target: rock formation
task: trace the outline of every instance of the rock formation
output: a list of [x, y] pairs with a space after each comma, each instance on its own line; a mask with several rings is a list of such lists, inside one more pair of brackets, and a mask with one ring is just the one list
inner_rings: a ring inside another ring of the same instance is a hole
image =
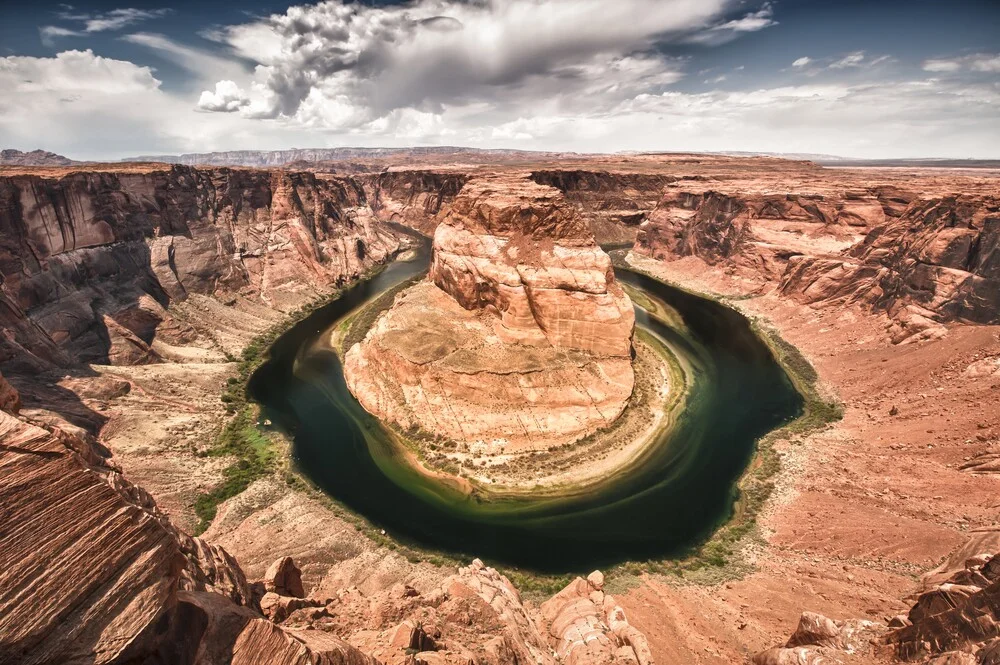
[[548, 626], [548, 636], [561, 661], [569, 665], [618, 662], [645, 665], [652, 663], [652, 657], [645, 636], [629, 623], [622, 608], [617, 605], [613, 597], [604, 592], [604, 575], [599, 571], [595, 571], [585, 579], [578, 577], [568, 586], [543, 604], [540, 609], [544, 623]]
[[314, 174], [227, 170], [208, 171], [177, 167], [146, 172], [83, 172], [52, 178], [29, 175], [0, 177], [0, 323], [11, 333], [0, 342], [0, 360], [16, 356], [41, 362], [56, 360], [61, 351], [77, 361], [127, 364], [155, 360], [154, 338], [187, 342], [192, 332], [174, 324], [166, 307], [190, 294], [244, 293], [279, 309], [296, 306], [330, 286], [358, 275], [396, 250], [398, 242], [375, 221], [360, 185], [354, 181], [318, 178]]
[[557, 191], [519, 178], [491, 178], [468, 182], [435, 232], [432, 263], [428, 280], [399, 295], [392, 308], [379, 318], [363, 342], [348, 351], [345, 364], [348, 385], [367, 410], [406, 429], [414, 427], [458, 441], [524, 445], [546, 445], [574, 440], [616, 419], [631, 394], [634, 380], [630, 358], [634, 316], [629, 299], [615, 281], [609, 258], [597, 247], [589, 230]]
[[468, 179], [468, 175], [460, 172], [408, 170], [385, 172], [362, 178], [372, 208], [378, 218], [384, 221], [399, 223], [432, 237], [440, 219]]
[[560, 190], [570, 203], [574, 204], [588, 223], [598, 242], [605, 243], [630, 242], [634, 240], [637, 228], [659, 201], [664, 187], [677, 179], [665, 174], [568, 169], [564, 170], [540, 170], [532, 173], [531, 178], [537, 183], [554, 187]]
[[897, 339], [904, 339], [924, 330], [936, 328], [935, 323], [961, 319], [979, 323], [1000, 322], [1000, 199], [974, 195], [914, 200], [899, 217], [872, 229], [863, 242], [851, 249], [847, 257], [837, 258], [792, 257], [782, 283], [782, 292], [805, 302], [833, 304], [862, 301], [884, 309], [898, 322]]
[[12, 149], [0, 150], [0, 166], [67, 166], [77, 163], [70, 159], [58, 154], [38, 149], [28, 152]]
[[[995, 323], [1000, 313], [1000, 201], [992, 196], [960, 195], [925, 198], [893, 187], [879, 186], [861, 190], [848, 190], [832, 195], [778, 195], [751, 191], [726, 193], [712, 190], [678, 190], [670, 188], [639, 229], [636, 251], [661, 261], [693, 256], [713, 265], [722, 263], [741, 268], [779, 286], [781, 293], [802, 302], [822, 306], [862, 303], [885, 311], [895, 323], [894, 340], [900, 341], [942, 334], [941, 323], [958, 319], [979, 323]], [[822, 235], [830, 236], [823, 241], [807, 242], [797, 238]]]
[[176, 530], [143, 490], [129, 483], [101, 452], [79, 437], [57, 429], [41, 428], [0, 410], [0, 636], [0, 664], [9, 665], [57, 663], [216, 664], [239, 663], [374, 665], [374, 661], [332, 636], [313, 632], [292, 634], [275, 627], [260, 615], [248, 582], [234, 559], [220, 548]]

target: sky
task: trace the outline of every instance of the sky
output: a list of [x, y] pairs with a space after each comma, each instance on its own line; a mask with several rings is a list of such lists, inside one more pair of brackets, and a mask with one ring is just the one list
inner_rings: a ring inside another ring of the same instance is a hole
[[128, 156], [247, 149], [439, 145], [586, 152], [647, 151], [742, 151], [825, 154], [859, 158], [927, 157], [1000, 158], [1000, 1], [991, 0], [432, 0], [348, 2], [333, 0], [311, 4], [250, 0], [234, 3], [199, 0], [76, 0], [69, 4], [0, 0], [0, 148], [45, 149], [77, 159], [115, 159]]

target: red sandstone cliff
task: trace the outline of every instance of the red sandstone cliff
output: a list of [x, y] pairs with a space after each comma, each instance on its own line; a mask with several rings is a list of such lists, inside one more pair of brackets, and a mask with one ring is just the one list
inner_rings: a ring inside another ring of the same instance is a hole
[[375, 221], [361, 185], [350, 179], [320, 178], [313, 174], [222, 169], [210, 170], [175, 167], [151, 172], [79, 172], [56, 178], [27, 175], [0, 177], [0, 323], [9, 332], [0, 343], [0, 361], [11, 359], [57, 362], [69, 355], [73, 360], [132, 364], [156, 358], [149, 345], [158, 333], [182, 340], [188, 332], [173, 326], [165, 307], [189, 294], [247, 294], [280, 309], [300, 304], [326, 287], [351, 279], [397, 250], [397, 240]]

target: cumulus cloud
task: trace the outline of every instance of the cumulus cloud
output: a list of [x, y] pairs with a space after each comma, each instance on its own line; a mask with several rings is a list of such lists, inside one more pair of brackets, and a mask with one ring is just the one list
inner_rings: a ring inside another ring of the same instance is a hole
[[197, 104], [199, 110], [214, 112], [230, 112], [238, 110], [250, 103], [246, 93], [234, 82], [230, 80], [224, 80], [216, 83], [214, 92], [206, 90], [202, 92]]
[[792, 66], [798, 68], [804, 67], [808, 65], [812, 62], [812, 59], [808, 57], [801, 57], [792, 62]]
[[105, 58], [87, 50], [62, 52], [52, 57], [0, 56], [0, 89], [11, 94], [0, 95], [0, 145], [30, 149], [42, 147], [82, 159], [112, 159], [144, 152], [180, 152], [253, 146], [263, 149], [275, 149], [295, 145], [328, 145], [320, 139], [297, 127], [271, 126], [233, 116], [198, 113], [189, 98], [164, 91], [151, 69], [128, 61]]
[[0, 57], [0, 89], [19, 95], [28, 95], [39, 92], [87, 92], [103, 95], [112, 95], [157, 89], [160, 85], [149, 67], [138, 66], [130, 62], [101, 57], [89, 50], [74, 50], [62, 52], [52, 58], [41, 58], [22, 56]]
[[981, 53], [947, 59], [930, 59], [923, 62], [923, 70], [936, 73], [951, 73], [965, 70], [980, 73], [1000, 73], [1000, 54], [990, 54]]
[[[253, 81], [242, 85], [251, 103], [239, 108], [243, 115], [261, 118], [290, 118], [343, 130], [360, 127], [402, 108], [438, 114], [447, 106], [464, 106], [487, 100], [512, 107], [526, 100], [560, 104], [613, 103], [632, 94], [670, 84], [681, 76], [679, 64], [653, 51], [657, 39], [709, 29], [730, 6], [730, 0], [621, 0], [611, 4], [594, 0], [515, 0], [468, 3], [455, 0], [421, 0], [401, 6], [375, 7], [330, 0], [313, 6], [293, 6], [283, 15], [218, 30], [210, 35], [230, 46], [239, 56], [258, 63]], [[756, 29], [758, 18], [727, 26], [726, 32]], [[601, 92], [601, 98], [583, 99]]]

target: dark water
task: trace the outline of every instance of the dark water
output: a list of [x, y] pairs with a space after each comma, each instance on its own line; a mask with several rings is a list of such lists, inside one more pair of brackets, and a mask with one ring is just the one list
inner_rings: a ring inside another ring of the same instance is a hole
[[584, 493], [558, 499], [487, 501], [462, 495], [423, 477], [396, 458], [379, 422], [366, 413], [347, 390], [336, 353], [315, 342], [341, 317], [384, 290], [427, 269], [426, 250], [415, 262], [394, 264], [372, 280], [359, 285], [282, 336], [272, 347], [269, 361], [251, 378], [250, 394], [264, 406], [265, 415], [294, 436], [293, 456], [299, 469], [325, 491], [402, 541], [542, 571], [582, 571], [623, 561], [677, 555], [701, 541], [730, 516], [736, 496], [735, 483], [753, 455], [755, 439], [801, 413], [802, 399], [765, 345], [753, 333], [746, 319], [731, 309], [632, 272], [618, 269], [617, 277], [672, 307], [683, 322], [668, 326], [636, 307], [637, 324], [659, 336], [681, 360], [692, 382], [685, 409], [672, 430], [651, 447], [639, 464]]

